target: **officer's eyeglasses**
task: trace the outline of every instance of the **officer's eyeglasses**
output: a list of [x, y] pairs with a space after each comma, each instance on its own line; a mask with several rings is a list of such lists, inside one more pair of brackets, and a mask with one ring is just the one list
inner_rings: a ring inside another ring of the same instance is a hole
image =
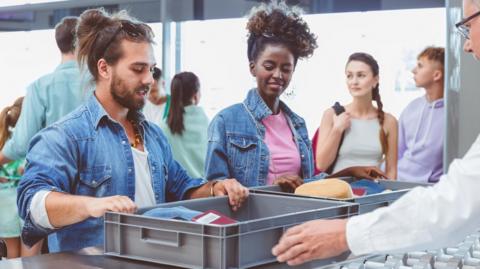
[[455, 26], [461, 35], [466, 39], [470, 39], [470, 26], [467, 26], [466, 23], [470, 21], [476, 17], [480, 15], [480, 11], [478, 11], [470, 16], [461, 20], [461, 21], [455, 24]]

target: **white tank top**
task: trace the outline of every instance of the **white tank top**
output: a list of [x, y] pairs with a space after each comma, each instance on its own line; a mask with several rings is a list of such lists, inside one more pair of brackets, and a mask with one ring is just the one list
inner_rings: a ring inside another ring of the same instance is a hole
[[131, 147], [133, 156], [134, 163], [135, 177], [135, 192], [134, 201], [138, 208], [152, 206], [156, 204], [155, 195], [153, 189], [152, 182], [152, 178], [149, 165], [148, 158], [148, 153], [146, 147], [144, 147], [145, 152], [140, 151], [135, 148]]
[[378, 118], [365, 120], [359, 119], [351, 119], [351, 124], [350, 128], [346, 130], [343, 142], [339, 150], [338, 158], [333, 171], [334, 173], [349, 167], [356, 166], [380, 166], [382, 159], [382, 148], [380, 140], [380, 126]]

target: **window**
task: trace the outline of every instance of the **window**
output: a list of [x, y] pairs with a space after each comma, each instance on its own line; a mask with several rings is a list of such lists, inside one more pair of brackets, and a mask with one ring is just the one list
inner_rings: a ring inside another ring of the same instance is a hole
[[[416, 63], [416, 56], [428, 45], [445, 46], [445, 34], [446, 17], [444, 8], [426, 9], [362, 12], [308, 15], [304, 16], [312, 31], [317, 35], [319, 47], [311, 58], [304, 61], [299, 61], [291, 83], [282, 98], [291, 108], [305, 119], [311, 137], [319, 125], [324, 110], [331, 106], [336, 101], [346, 104], [350, 102], [351, 98], [346, 87], [344, 71], [346, 60], [351, 53], [361, 51], [372, 54], [380, 64], [380, 92], [385, 110], [398, 117], [405, 106], [416, 97], [423, 95], [423, 90], [415, 88], [411, 72]], [[182, 23], [182, 70], [191, 71], [197, 74], [201, 80], [202, 96], [201, 103], [204, 107], [211, 118], [220, 110], [244, 99], [248, 90], [255, 86], [255, 81], [249, 72], [246, 51], [246, 18], [236, 19], [196, 21]]]

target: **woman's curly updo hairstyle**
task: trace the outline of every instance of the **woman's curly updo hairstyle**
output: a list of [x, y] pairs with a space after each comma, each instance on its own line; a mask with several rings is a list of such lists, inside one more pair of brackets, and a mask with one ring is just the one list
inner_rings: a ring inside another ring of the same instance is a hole
[[267, 45], [282, 45], [288, 48], [293, 55], [295, 66], [299, 58], [306, 58], [311, 56], [317, 47], [316, 36], [310, 32], [308, 25], [301, 17], [302, 10], [294, 7], [290, 7], [283, 1], [273, 1], [268, 4], [261, 4], [260, 6], [252, 8], [246, 28], [249, 32], [248, 37], [248, 58], [249, 62], [255, 61]]

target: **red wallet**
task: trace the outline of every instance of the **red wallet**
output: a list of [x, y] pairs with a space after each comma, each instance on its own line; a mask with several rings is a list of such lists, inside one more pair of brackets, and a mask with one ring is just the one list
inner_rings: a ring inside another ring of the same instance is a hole
[[354, 195], [359, 196], [364, 196], [366, 193], [366, 189], [364, 188], [352, 188], [352, 191]]

